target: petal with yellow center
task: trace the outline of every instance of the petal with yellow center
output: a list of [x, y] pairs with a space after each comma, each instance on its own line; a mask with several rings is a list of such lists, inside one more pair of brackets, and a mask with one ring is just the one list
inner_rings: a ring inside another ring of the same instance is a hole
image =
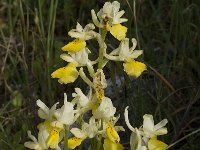
[[86, 42], [84, 40], [76, 39], [74, 40], [63, 47], [61, 49], [64, 51], [73, 52], [77, 52], [81, 50], [86, 47]]
[[148, 149], [151, 150], [161, 150], [165, 149], [168, 145], [161, 141], [156, 139], [156, 137], [152, 138], [151, 138], [148, 143]]
[[76, 68], [76, 65], [72, 64], [74, 63], [70, 63], [65, 67], [63, 67], [58, 69], [51, 74], [52, 78], [56, 78], [60, 79], [57, 81], [61, 84], [65, 83], [63, 84], [65, 84], [74, 82], [77, 78], [79, 73], [78, 72]]
[[114, 37], [120, 41], [124, 39], [125, 39], [127, 30], [127, 27], [123, 26], [120, 24], [116, 24], [112, 25], [112, 27], [110, 28], [110, 32]]
[[106, 126], [106, 133], [109, 139], [110, 140], [115, 143], [118, 143], [120, 140], [120, 138], [117, 132], [113, 126], [112, 122], [108, 122]]
[[129, 76], [131, 76], [136, 77], [136, 78], [140, 76], [143, 71], [147, 70], [146, 65], [144, 63], [133, 60], [130, 60], [128, 61], [124, 63], [123, 62], [124, 70]]
[[47, 146], [51, 148], [57, 148], [58, 147], [59, 139], [59, 132], [62, 130], [60, 128], [54, 127], [51, 131], [48, 137], [46, 143], [47, 141]]
[[73, 149], [80, 145], [83, 139], [75, 137], [71, 137], [73, 138], [69, 138], [68, 141], [68, 148]]
[[104, 150], [123, 150], [124, 149], [122, 145], [119, 143], [115, 143], [110, 140], [106, 138], [104, 141], [103, 148], [104, 146]]

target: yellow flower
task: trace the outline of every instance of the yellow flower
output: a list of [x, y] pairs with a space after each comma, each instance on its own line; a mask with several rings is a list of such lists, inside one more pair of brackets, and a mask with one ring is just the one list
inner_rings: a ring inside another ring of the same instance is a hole
[[124, 149], [122, 145], [119, 143], [115, 143], [110, 140], [106, 138], [104, 141], [103, 148], [104, 146], [104, 150], [123, 150]]
[[159, 140], [158, 141], [156, 137], [153, 138], [151, 138], [148, 143], [148, 149], [151, 150], [161, 150], [165, 149], [168, 145], [163, 142]]
[[68, 141], [68, 148], [73, 149], [80, 145], [83, 139], [75, 137], [71, 137], [73, 138], [69, 138]]
[[47, 146], [51, 148], [57, 148], [58, 147], [59, 139], [59, 132], [62, 130], [60, 128], [54, 127], [51, 131], [48, 137], [47, 142]]
[[146, 70], [146, 65], [143, 63], [133, 60], [130, 60], [128, 61], [124, 63], [123, 62], [124, 70], [128, 75], [138, 78], [136, 77], [139, 77], [140, 76], [142, 72]]
[[112, 25], [112, 27], [110, 28], [110, 32], [114, 37], [120, 41], [124, 39], [125, 39], [127, 30], [127, 27], [123, 26], [120, 24], [116, 24]]
[[[121, 25], [121, 23], [125, 22], [129, 19], [123, 18], [121, 18], [125, 12], [124, 10], [119, 11], [120, 7], [120, 3], [116, 1], [112, 2], [106, 2], [103, 7], [97, 14], [97, 16], [94, 10], [91, 10], [92, 18], [93, 21], [96, 26], [100, 28], [104, 28], [105, 30], [110, 31], [111, 34], [120, 41], [124, 39], [126, 35], [127, 29], [126, 27]], [[98, 19], [97, 17], [98, 15]]]
[[110, 140], [115, 143], [118, 143], [120, 140], [120, 138], [117, 132], [113, 126], [112, 122], [111, 121], [107, 123], [106, 128], [106, 133], [109, 139]]
[[52, 78], [59, 78], [58, 82], [61, 84], [65, 83], [63, 84], [65, 84], [73, 82], [77, 79], [78, 75], [78, 72], [76, 68], [77, 64], [75, 63], [70, 63], [65, 67], [63, 67], [58, 69], [51, 74]]
[[84, 40], [78, 39], [76, 39], [74, 40], [63, 47], [62, 48], [63, 51], [73, 52], [77, 52], [85, 48], [86, 46], [86, 42]]

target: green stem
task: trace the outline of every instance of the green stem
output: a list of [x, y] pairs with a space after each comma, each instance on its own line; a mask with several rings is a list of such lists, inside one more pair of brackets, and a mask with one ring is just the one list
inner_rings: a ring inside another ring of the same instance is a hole
[[98, 39], [99, 47], [100, 47], [99, 50], [99, 59], [98, 68], [101, 69], [103, 68], [103, 64], [104, 50], [104, 43], [107, 32], [105, 29], [100, 29], [100, 31], [101, 39]]
[[101, 137], [100, 137], [98, 138], [97, 139], [97, 150], [101, 150]]
[[65, 131], [64, 142], [64, 150], [68, 150], [68, 134], [69, 126], [66, 125], [65, 127]]

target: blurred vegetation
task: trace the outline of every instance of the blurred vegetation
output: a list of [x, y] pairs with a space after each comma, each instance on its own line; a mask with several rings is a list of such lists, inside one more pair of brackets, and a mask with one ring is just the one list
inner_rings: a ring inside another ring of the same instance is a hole
[[[153, 114], [157, 121], [166, 118], [170, 121], [168, 125], [169, 133], [165, 137], [164, 141], [169, 144], [194, 131], [200, 127], [200, 27], [200, 0], [194, 0], [120, 0], [121, 6], [126, 12], [125, 16], [130, 21], [124, 24], [128, 27], [128, 37], [133, 38], [137, 37], [139, 43], [138, 48], [144, 49], [144, 57], [143, 59], [148, 66], [148, 71], [136, 80], [130, 78], [124, 74], [122, 64], [118, 63], [110, 63], [106, 69], [107, 73], [113, 84], [114, 90], [111, 97], [121, 116], [120, 124], [125, 125], [123, 117], [124, 108], [128, 105], [130, 106], [130, 117], [134, 126], [141, 126], [143, 114], [148, 113]], [[50, 106], [57, 101], [62, 101], [64, 92], [71, 94], [77, 86], [81, 88], [86, 87], [79, 80], [72, 84], [63, 86], [57, 83], [57, 80], [51, 79], [50, 74], [65, 63], [59, 57], [62, 52], [60, 48], [71, 39], [66, 34], [71, 29], [75, 27], [77, 21], [84, 26], [91, 21], [90, 9], [95, 9], [97, 12], [103, 5], [105, 0], [53, 0], [49, 1], [43, 0], [0, 0], [0, 69], [0, 149], [5, 150], [24, 150], [23, 144], [27, 139], [26, 130], [36, 131], [36, 125], [39, 121], [37, 114], [37, 108], [35, 101], [39, 98]], [[196, 134], [175, 145], [172, 149], [188, 150], [187, 149], [197, 150], [200, 146], [199, 142], [200, 134]], [[125, 147], [128, 147], [130, 133], [128, 131], [122, 141]], [[111, 37], [106, 42], [117, 47], [119, 43]], [[93, 45], [89, 48], [95, 52], [95, 44], [89, 43]], [[120, 81], [119, 87], [115, 84]]]

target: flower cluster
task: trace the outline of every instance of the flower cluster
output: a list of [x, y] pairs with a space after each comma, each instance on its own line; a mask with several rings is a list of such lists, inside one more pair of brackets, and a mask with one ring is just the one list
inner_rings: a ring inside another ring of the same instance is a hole
[[149, 114], [145, 114], [143, 117], [143, 124], [139, 129], [137, 128], [133, 128], [130, 123], [129, 121], [128, 114], [128, 105], [125, 109], [124, 115], [125, 117], [125, 121], [128, 127], [132, 132], [130, 139], [130, 142], [131, 150], [162, 150], [166, 148], [167, 146], [168, 145], [158, 139], [157, 141], [157, 136], [167, 134], [167, 128], [163, 127], [168, 123], [167, 119], [163, 119], [162, 121], [155, 125], [154, 124], [153, 116]]
[[[125, 11], [120, 9], [120, 4], [116, 1], [112, 2], [106, 2], [101, 10], [96, 14], [94, 10], [91, 10], [91, 12], [93, 23], [88, 24], [83, 28], [78, 22], [75, 29], [69, 30], [68, 35], [74, 39], [61, 48], [65, 53], [61, 54], [60, 58], [68, 63], [66, 66], [58, 69], [51, 74], [52, 78], [58, 78], [58, 82], [61, 84], [65, 84], [72, 83], [80, 76], [89, 87], [89, 92], [85, 95], [80, 88], [75, 88], [74, 93], [72, 93], [72, 100], [68, 101], [66, 93], [64, 96], [64, 103], [60, 108], [58, 102], [54, 104], [50, 109], [41, 100], [37, 100], [38, 111], [38, 115], [43, 121], [37, 126], [38, 130], [38, 138], [34, 137], [29, 130], [28, 135], [32, 141], [25, 142], [25, 147], [36, 150], [55, 149], [69, 149], [67, 148], [74, 149], [80, 145], [87, 139], [96, 139], [97, 142], [91, 142], [89, 147], [87, 148], [92, 149], [92, 147], [101, 148], [102, 146], [104, 150], [119, 150], [123, 149], [118, 132], [121, 131], [125, 131], [122, 126], [117, 126], [116, 124], [119, 118], [116, 114], [116, 110], [110, 98], [105, 96], [104, 92], [107, 86], [107, 81], [103, 70], [108, 61], [120, 61], [123, 63], [124, 71], [130, 76], [137, 78], [146, 70], [146, 65], [143, 63], [136, 60], [143, 52], [142, 50], [135, 50], [137, 43], [136, 39], [132, 39], [132, 47], [129, 47], [129, 39], [126, 37], [127, 27], [120, 24], [128, 20], [124, 18], [121, 18]], [[138, 129], [131, 126], [128, 119], [128, 112], [126, 107], [125, 112], [125, 120], [132, 133], [130, 141], [131, 146], [131, 150], [146, 149], [162, 148], [167, 146], [157, 139], [157, 135], [167, 134], [167, 130], [163, 126], [168, 122], [165, 120], [154, 126], [152, 115], [144, 115], [144, 123], [142, 127]], [[90, 60], [88, 55], [95, 50], [90, 50], [87, 46], [87, 40], [96, 40], [99, 45], [99, 57], [95, 60]], [[119, 46], [111, 52], [107, 54], [107, 47], [105, 41], [106, 36], [109, 32], [115, 38], [119, 41]], [[99, 33], [95, 31], [95, 25], [99, 29]], [[86, 69], [89, 73], [88, 77], [85, 73]], [[85, 115], [90, 117], [86, 119]]]

